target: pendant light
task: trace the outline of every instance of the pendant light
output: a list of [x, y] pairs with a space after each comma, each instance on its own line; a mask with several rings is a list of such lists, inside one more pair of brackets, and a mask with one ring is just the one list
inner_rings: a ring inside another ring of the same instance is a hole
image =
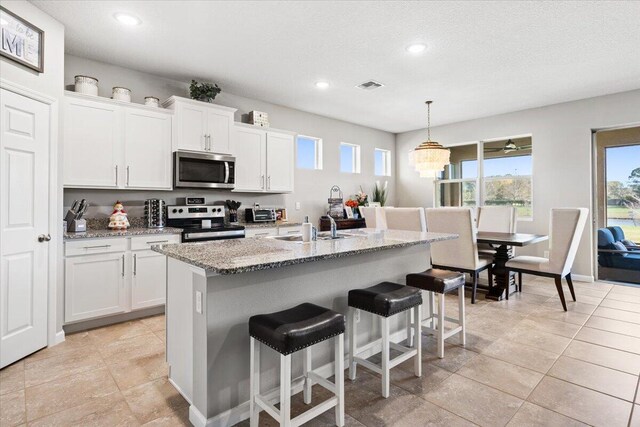
[[427, 130], [427, 141], [423, 142], [409, 153], [409, 164], [414, 167], [421, 177], [435, 177], [437, 173], [443, 171], [445, 166], [450, 164], [450, 150], [444, 147], [437, 142], [431, 141], [430, 128], [430, 106], [433, 101], [426, 101], [428, 113]]

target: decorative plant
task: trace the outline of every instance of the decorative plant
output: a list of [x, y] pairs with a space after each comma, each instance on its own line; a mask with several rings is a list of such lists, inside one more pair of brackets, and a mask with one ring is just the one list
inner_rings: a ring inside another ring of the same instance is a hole
[[358, 204], [358, 206], [366, 206], [368, 203], [368, 196], [362, 189], [362, 187], [360, 187], [360, 191], [356, 194], [356, 200]]
[[381, 206], [385, 206], [387, 198], [387, 187], [388, 183], [386, 180], [382, 186], [381, 186], [379, 181], [376, 181], [374, 187], [372, 194], [373, 202], [379, 202]]
[[359, 206], [359, 202], [356, 200], [352, 199], [348, 199], [345, 203], [345, 205], [353, 209], [357, 208]]
[[221, 88], [216, 84], [204, 83], [199, 83], [193, 79], [190, 85], [190, 95], [192, 99], [208, 102], [213, 102], [216, 96], [221, 92]]

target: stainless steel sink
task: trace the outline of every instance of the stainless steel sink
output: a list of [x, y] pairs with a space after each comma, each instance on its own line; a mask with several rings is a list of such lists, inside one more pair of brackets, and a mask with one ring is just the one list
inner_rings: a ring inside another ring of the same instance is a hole
[[[336, 237], [331, 236], [330, 232], [320, 232], [317, 236], [317, 240], [336, 240], [354, 238], [359, 236], [357, 236], [342, 233], [338, 233]], [[266, 237], [268, 238], [280, 240], [284, 241], [295, 242], [302, 242], [302, 235], [297, 234], [295, 235], [273, 236]]]

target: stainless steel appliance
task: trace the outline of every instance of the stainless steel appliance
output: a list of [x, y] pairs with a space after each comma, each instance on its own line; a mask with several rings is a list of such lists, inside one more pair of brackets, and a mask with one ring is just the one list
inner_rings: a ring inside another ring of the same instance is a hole
[[166, 224], [166, 204], [164, 200], [158, 199], [149, 199], [145, 201], [145, 206], [144, 210], [145, 216], [145, 224], [147, 228], [164, 228]]
[[253, 206], [255, 207], [245, 209], [245, 222], [276, 222], [276, 212], [275, 208], [261, 208], [258, 206]]
[[179, 188], [218, 188], [233, 189], [235, 182], [235, 157], [223, 155], [185, 151], [176, 151], [174, 154], [174, 187]]
[[173, 227], [183, 228], [182, 237], [182, 243], [191, 242], [217, 240], [226, 239], [241, 238], [245, 237], [245, 230], [243, 226], [235, 225], [225, 225], [225, 210], [224, 206], [191, 205], [184, 206], [180, 204], [175, 206], [168, 206], [167, 211], [167, 225]]

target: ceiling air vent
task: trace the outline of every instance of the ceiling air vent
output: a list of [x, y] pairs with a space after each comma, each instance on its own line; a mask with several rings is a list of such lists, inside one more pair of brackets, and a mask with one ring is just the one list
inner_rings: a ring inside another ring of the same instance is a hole
[[383, 84], [372, 80], [365, 82], [356, 86], [358, 88], [365, 90], [373, 90], [384, 86]]

